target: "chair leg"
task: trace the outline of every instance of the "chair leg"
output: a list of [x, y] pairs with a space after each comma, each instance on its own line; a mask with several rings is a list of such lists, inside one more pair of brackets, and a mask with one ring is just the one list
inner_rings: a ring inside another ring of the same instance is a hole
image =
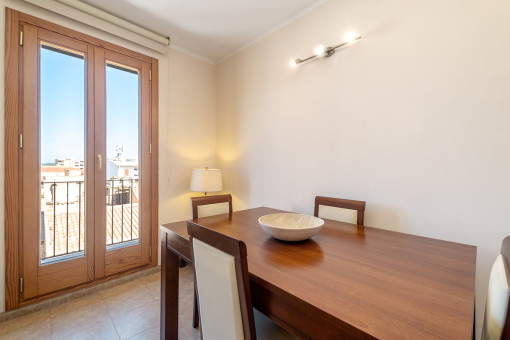
[[194, 292], [194, 300], [193, 317], [193, 328], [197, 328], [199, 323], [199, 316], [198, 303], [197, 299], [196, 292]]

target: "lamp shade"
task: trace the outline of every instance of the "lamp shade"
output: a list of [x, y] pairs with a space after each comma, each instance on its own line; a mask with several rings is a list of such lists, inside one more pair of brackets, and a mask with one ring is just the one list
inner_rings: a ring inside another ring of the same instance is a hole
[[202, 192], [216, 192], [222, 190], [222, 177], [221, 170], [217, 169], [193, 169], [192, 171], [190, 189], [191, 191]]

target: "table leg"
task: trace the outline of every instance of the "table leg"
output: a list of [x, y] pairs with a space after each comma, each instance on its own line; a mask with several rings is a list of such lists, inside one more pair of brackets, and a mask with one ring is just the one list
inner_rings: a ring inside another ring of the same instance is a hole
[[196, 291], [195, 289], [194, 296], [194, 300], [193, 305], [194, 303], [193, 312], [193, 328], [197, 328], [199, 324], [199, 316], [198, 303], [197, 298]]
[[165, 242], [161, 242], [161, 304], [160, 327], [160, 339], [165, 340], [178, 340], [178, 307], [179, 285], [179, 257], [168, 249]]

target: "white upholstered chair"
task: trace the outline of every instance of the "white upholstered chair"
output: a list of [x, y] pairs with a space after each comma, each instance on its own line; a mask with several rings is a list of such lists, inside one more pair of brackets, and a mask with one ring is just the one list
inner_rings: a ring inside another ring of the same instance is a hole
[[509, 288], [510, 282], [510, 236], [503, 240], [501, 252], [497, 257], [492, 267], [489, 280], [488, 291], [486, 305], [485, 315], [482, 333], [482, 340], [510, 340], [510, 307], [509, 309], [510, 292]]
[[257, 311], [253, 309], [252, 305], [247, 263], [247, 253], [245, 243], [203, 227], [188, 220], [187, 225], [192, 248], [193, 265], [195, 274], [195, 284], [198, 300], [202, 340], [221, 340], [256, 339], [256, 333], [262, 339], [298, 339]]
[[[199, 208], [207, 210], [201, 212], [200, 216], [203, 217], [219, 214], [226, 212], [233, 213], [232, 202], [232, 196], [229, 194], [224, 194], [222, 195], [203, 196], [197, 197], [191, 197], [192, 211], [192, 218], [196, 220], [199, 216]], [[193, 325], [194, 328], [198, 327], [199, 321], [198, 308], [196, 296], [195, 292], [194, 300]], [[184, 259], [181, 259], [181, 268], [185, 265]]]
[[360, 201], [336, 198], [320, 196], [315, 196], [314, 216], [319, 217], [319, 209], [321, 213], [321, 217], [329, 219], [337, 220], [364, 226], [364, 221], [365, 201]]

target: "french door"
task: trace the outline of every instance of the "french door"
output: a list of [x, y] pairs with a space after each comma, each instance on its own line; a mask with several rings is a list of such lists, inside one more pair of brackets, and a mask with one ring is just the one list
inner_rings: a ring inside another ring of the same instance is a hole
[[21, 104], [19, 165], [20, 173], [21, 276], [23, 281], [21, 300], [26, 300], [85, 283], [149, 264], [151, 253], [151, 90], [150, 81], [151, 63], [29, 24], [24, 23], [20, 28], [23, 32], [20, 53]]

